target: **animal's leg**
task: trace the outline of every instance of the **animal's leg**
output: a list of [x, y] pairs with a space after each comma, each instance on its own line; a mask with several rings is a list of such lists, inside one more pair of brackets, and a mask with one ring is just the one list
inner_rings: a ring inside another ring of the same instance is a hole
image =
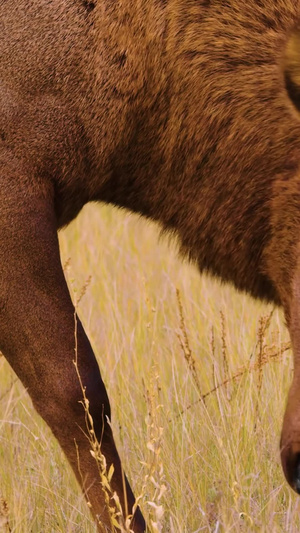
[[[85, 435], [87, 431], [83, 407], [81, 403], [82, 393], [73, 362], [75, 357], [74, 310], [65, 281], [60, 261], [53, 202], [52, 185], [31, 181], [21, 174], [21, 164], [2, 163], [0, 158], [0, 311], [0, 348], [27, 389], [37, 410], [48, 424], [62, 447], [91, 505], [92, 514], [105, 525], [99, 525], [99, 531], [112, 531], [111, 522], [100, 481], [96, 463], [90, 452], [91, 447]], [[92, 349], [79, 320], [77, 326], [77, 348], [79, 372], [89, 401], [89, 410], [93, 418], [95, 432], [107, 461], [107, 471], [114, 464], [114, 472], [111, 482], [112, 489], [118, 493], [125, 514], [130, 513], [134, 503], [134, 497], [126, 480], [126, 498], [123, 491], [124, 481], [121, 465], [107, 418], [110, 414], [109, 400]], [[138, 508], [130, 527], [137, 533], [145, 531], [144, 520]]]
[[290, 388], [283, 424], [281, 442], [281, 455], [282, 463], [285, 475], [289, 483], [296, 492], [300, 495], [300, 260], [300, 250], [298, 246], [298, 264], [291, 282], [292, 294], [286, 314], [291, 339], [294, 358], [294, 372], [292, 384]]
[[271, 238], [266, 249], [266, 265], [269, 276], [273, 282], [283, 306], [291, 340], [294, 358], [294, 371], [293, 380], [289, 391], [283, 423], [281, 438], [281, 457], [283, 469], [287, 480], [291, 486], [296, 492], [300, 493], [300, 243], [299, 239], [300, 233], [299, 188], [299, 174], [293, 167], [293, 158], [291, 155], [291, 163], [285, 172], [275, 180], [270, 201]]

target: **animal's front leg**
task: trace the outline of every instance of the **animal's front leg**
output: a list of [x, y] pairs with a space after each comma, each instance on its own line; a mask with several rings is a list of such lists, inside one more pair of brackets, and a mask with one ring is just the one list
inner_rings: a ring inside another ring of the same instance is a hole
[[[75, 358], [74, 309], [69, 295], [60, 262], [51, 184], [35, 182], [24, 174], [19, 163], [8, 163], [0, 159], [0, 271], [0, 348], [27, 389], [37, 410], [48, 424], [62, 447], [91, 505], [91, 510], [98, 522], [100, 531], [112, 531], [111, 513], [107, 506], [114, 506], [114, 500], [107, 499], [102, 487], [97, 465], [91, 453], [91, 445], [86, 436], [87, 430], [85, 413], [82, 404], [83, 395], [73, 362]], [[89, 411], [93, 419], [95, 433], [107, 462], [107, 473], [113, 464], [114, 471], [111, 481], [111, 487], [119, 496], [124, 516], [131, 513], [135, 499], [123, 473], [109, 423], [110, 409], [107, 395], [92, 348], [78, 319], [76, 333], [78, 368], [89, 404]], [[146, 529], [143, 518], [138, 508], [131, 526], [136, 533], [141, 533]]]
[[270, 202], [270, 237], [264, 253], [265, 263], [267, 272], [274, 285], [285, 312], [285, 316], [291, 339], [294, 361], [294, 374], [288, 397], [283, 423], [280, 448], [282, 464], [287, 481], [296, 492], [300, 493], [300, 208], [300, 179], [299, 172], [295, 172], [293, 168], [289, 169], [275, 179]]
[[289, 306], [287, 312], [287, 317], [294, 357], [294, 371], [293, 380], [290, 389], [283, 424], [281, 442], [281, 456], [284, 473], [291, 487], [300, 495], [300, 247], [298, 246], [295, 252], [299, 258], [297, 261], [297, 265], [292, 282], [292, 294]]

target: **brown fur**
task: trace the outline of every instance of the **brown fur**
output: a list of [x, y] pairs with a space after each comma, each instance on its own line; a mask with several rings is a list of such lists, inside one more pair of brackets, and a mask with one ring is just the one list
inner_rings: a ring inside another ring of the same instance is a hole
[[[145, 215], [176, 235], [183, 251], [201, 268], [251, 294], [283, 306], [293, 345], [295, 360], [295, 372], [283, 425], [281, 450], [284, 472], [293, 489], [300, 491], [300, 328], [300, 121], [299, 114], [300, 60], [299, 39], [300, 0], [228, 0], [143, 0], [115, 2], [108, 0], [15, 0], [0, 3], [1, 36], [0, 89], [0, 196], [1, 230], [0, 253], [0, 348], [28, 390], [37, 409], [50, 426], [64, 450], [79, 480], [74, 440], [78, 443], [86, 494], [92, 505], [92, 511], [109, 529], [109, 520], [92, 458], [80, 428], [84, 426], [84, 417], [78, 403], [81, 393], [73, 365], [74, 343], [73, 308], [61, 269], [56, 231], [75, 217], [87, 201], [104, 201]], [[104, 415], [109, 415], [109, 401], [88, 340], [79, 322], [78, 336], [79, 364], [98, 435], [109, 464], [115, 463], [113, 485], [124, 504], [120, 461]], [[131, 526], [136, 533], [144, 531], [145, 523], [138, 509]], [[130, 510], [135, 499], [128, 485], [128, 501]]]

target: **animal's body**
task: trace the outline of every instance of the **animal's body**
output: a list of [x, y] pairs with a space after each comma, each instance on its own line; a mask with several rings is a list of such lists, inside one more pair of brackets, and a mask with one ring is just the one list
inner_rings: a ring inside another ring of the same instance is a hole
[[[62, 271], [57, 240], [57, 230], [71, 221], [88, 201], [102, 201], [130, 209], [159, 222], [161, 226], [177, 235], [183, 251], [204, 270], [255, 296], [283, 306], [295, 354], [295, 371], [283, 425], [281, 451], [284, 472], [293, 489], [300, 491], [300, 330], [299, 326], [300, 286], [300, 120], [297, 109], [299, 69], [297, 27], [300, 17], [299, 0], [230, 0], [143, 0], [115, 2], [108, 0], [11, 0], [0, 5], [0, 347], [64, 450], [81, 484], [74, 442], [76, 438], [85, 491], [94, 515], [101, 518], [103, 530], [111, 527], [95, 464], [82, 430], [85, 426], [81, 391], [74, 366], [74, 312]], [[113, 486], [125, 507], [121, 466], [106, 416], [110, 416], [109, 401], [89, 342], [78, 320], [78, 365], [98, 437], [109, 465], [114, 462]], [[141, 533], [146, 527], [138, 509], [131, 525], [135, 533]], [[135, 500], [127, 485], [128, 513]]]

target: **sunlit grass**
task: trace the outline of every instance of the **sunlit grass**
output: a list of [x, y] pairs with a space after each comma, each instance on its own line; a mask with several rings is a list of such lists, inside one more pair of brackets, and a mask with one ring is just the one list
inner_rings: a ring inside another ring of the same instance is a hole
[[[159, 240], [157, 227], [126, 213], [104, 207], [94, 206], [85, 209], [76, 222], [60, 235], [62, 258], [71, 292], [77, 296], [85, 285], [85, 294], [79, 305], [79, 313], [94, 348], [111, 401], [114, 433], [125, 468], [136, 495], [141, 495], [141, 506], [149, 523], [157, 524], [157, 531], [177, 533], [195, 533], [199, 531], [247, 531], [297, 532], [300, 528], [299, 500], [285, 484], [280, 464], [279, 441], [283, 412], [292, 372], [292, 355], [286, 348], [289, 341], [281, 313], [275, 309], [264, 334], [259, 333], [273, 309], [236, 292], [231, 288], [200, 276], [192, 265], [183, 264], [165, 239]], [[0, 499], [0, 531], [33, 532], [94, 532], [95, 528], [76, 482], [61, 451], [48, 429], [36, 414], [26, 393], [2, 357], [0, 363]]]

